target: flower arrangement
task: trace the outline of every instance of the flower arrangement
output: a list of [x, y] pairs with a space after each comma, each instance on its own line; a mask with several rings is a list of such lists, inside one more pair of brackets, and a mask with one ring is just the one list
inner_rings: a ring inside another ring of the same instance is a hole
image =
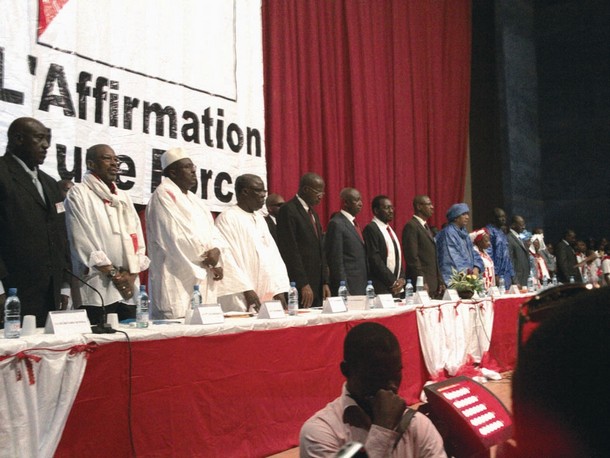
[[480, 276], [464, 270], [458, 271], [452, 268], [452, 274], [449, 283], [448, 287], [454, 289], [460, 292], [465, 292], [469, 291], [474, 293], [483, 291], [484, 287], [483, 282]]

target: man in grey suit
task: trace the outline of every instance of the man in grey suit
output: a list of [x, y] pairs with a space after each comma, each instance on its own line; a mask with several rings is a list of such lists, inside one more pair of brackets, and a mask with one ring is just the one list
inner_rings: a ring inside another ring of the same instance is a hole
[[523, 242], [519, 236], [525, 229], [525, 223], [524, 218], [518, 215], [513, 215], [509, 232], [507, 236], [509, 245], [509, 250], [515, 276], [513, 283], [517, 283], [521, 287], [526, 286], [530, 271], [529, 253]]
[[361, 230], [355, 218], [362, 208], [363, 204], [359, 191], [353, 188], [344, 188], [340, 193], [342, 210], [332, 217], [328, 225], [324, 243], [325, 251], [330, 273], [330, 288], [332, 294], [337, 294], [340, 281], [345, 280], [349, 293], [353, 295], [364, 295], [367, 283], [367, 269], [365, 245]]
[[323, 233], [319, 218], [313, 207], [319, 204], [325, 189], [324, 180], [318, 175], [314, 173], [306, 173], [300, 180], [298, 194], [281, 207], [277, 219], [278, 245], [281, 255], [287, 268], [290, 281], [294, 281], [299, 292], [299, 301], [301, 307], [321, 306], [324, 298], [330, 296], [330, 290], [328, 286], [328, 270], [323, 248]]
[[430, 198], [424, 195], [418, 195], [413, 199], [414, 217], [403, 227], [402, 241], [406, 266], [406, 278], [411, 279], [414, 287], [418, 276], [422, 276], [424, 280], [424, 286], [432, 298], [441, 298], [445, 290], [445, 286], [439, 269], [436, 250], [436, 245], [433, 234], [426, 221], [433, 215], [434, 207]]
[[34, 118], [18, 118], [9, 125], [6, 153], [0, 160], [0, 314], [2, 318], [7, 288], [17, 287], [22, 306], [22, 315], [35, 315], [39, 327], [44, 326], [48, 311], [67, 307], [70, 281], [63, 270], [69, 266], [69, 259], [62, 197], [56, 181], [37, 167], [44, 162], [51, 139], [51, 130]]

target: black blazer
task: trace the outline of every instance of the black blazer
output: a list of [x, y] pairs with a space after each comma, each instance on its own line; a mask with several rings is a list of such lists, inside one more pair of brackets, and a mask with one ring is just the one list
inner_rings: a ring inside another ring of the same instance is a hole
[[351, 221], [343, 214], [339, 212], [332, 217], [328, 225], [324, 241], [325, 253], [329, 268], [329, 283], [332, 295], [337, 295], [340, 281], [345, 280], [349, 293], [353, 295], [364, 295], [367, 283], [367, 271], [366, 252], [364, 242]]
[[[375, 222], [371, 222], [364, 228], [363, 232], [366, 248], [367, 258], [369, 270], [369, 278], [373, 281], [373, 285], [377, 294], [391, 294], [391, 287], [396, 280], [395, 274], [386, 267], [388, 249], [394, 249], [394, 246], [388, 248], [383, 234]], [[404, 270], [401, 266], [399, 277], [404, 278]]]
[[435, 240], [429, 234], [417, 219], [414, 217], [403, 227], [402, 237], [402, 241], [406, 266], [406, 278], [411, 279], [414, 287], [418, 276], [423, 276], [425, 284], [429, 285], [428, 286], [429, 295], [433, 296], [443, 282], [438, 263]]
[[529, 253], [522, 242], [510, 230], [507, 236], [509, 247], [509, 251], [514, 270], [516, 283], [522, 287], [527, 285], [527, 281], [530, 274], [530, 270]]
[[573, 276], [576, 282], [582, 282], [582, 276], [579, 268], [575, 267], [577, 260], [574, 250], [564, 239], [555, 245], [556, 266], [557, 270], [557, 277], [560, 282], [565, 283], [569, 283], [569, 277]]
[[312, 289], [314, 294], [313, 306], [321, 306], [323, 298], [322, 288], [328, 279], [327, 268], [323, 247], [323, 233], [317, 212], [313, 211], [318, 234], [316, 234], [310, 217], [296, 196], [281, 207], [277, 220], [278, 246], [287, 269], [290, 280], [295, 282], [299, 291], [308, 283]]
[[48, 310], [56, 310], [60, 302], [60, 291], [63, 280], [68, 282], [62, 269], [70, 267], [64, 213], [58, 210], [56, 204], [63, 201], [56, 180], [40, 170], [38, 176], [44, 192], [47, 202], [43, 201], [29, 175], [9, 152], [0, 159], [0, 278], [7, 293], [9, 287], [17, 287], [22, 307], [22, 315], [32, 314], [37, 316], [37, 326], [44, 326]]

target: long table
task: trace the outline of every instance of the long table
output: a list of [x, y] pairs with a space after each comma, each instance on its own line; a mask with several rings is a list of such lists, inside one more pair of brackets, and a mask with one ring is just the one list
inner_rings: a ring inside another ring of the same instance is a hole
[[[417, 402], [423, 385], [429, 378], [420, 347], [415, 311], [398, 310], [372, 310], [329, 315], [312, 314], [284, 320], [231, 319], [219, 326], [156, 326], [150, 330], [129, 330], [130, 344], [122, 335], [88, 336], [86, 340], [102, 343], [89, 354], [87, 366], [56, 452], [56, 456], [132, 456], [129, 428], [132, 424], [133, 447], [138, 456], [253, 456], [264, 456], [296, 446], [301, 425], [312, 414], [338, 395], [343, 379], [339, 371], [343, 339], [350, 328], [364, 320], [373, 320], [385, 325], [397, 335], [403, 352], [403, 382], [399, 393], [410, 403]], [[502, 370], [511, 369], [515, 364], [517, 311], [522, 297], [505, 297], [494, 302], [495, 317], [489, 353]]]

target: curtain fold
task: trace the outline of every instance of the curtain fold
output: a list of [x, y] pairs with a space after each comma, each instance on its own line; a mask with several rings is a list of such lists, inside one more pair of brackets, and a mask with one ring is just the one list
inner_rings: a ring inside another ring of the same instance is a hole
[[437, 210], [430, 222], [439, 227], [445, 221], [444, 212], [452, 204], [461, 200], [464, 193], [470, 92], [470, 0], [405, 1], [401, 0], [360, 1], [356, 0], [263, 0], [263, 42], [265, 82], [266, 140], [268, 176], [268, 189], [290, 198], [296, 193], [300, 176], [307, 171], [319, 173], [327, 183], [326, 196], [318, 209], [325, 227], [330, 214], [339, 209], [339, 191], [346, 186], [353, 186], [361, 191], [365, 205], [358, 219], [365, 224], [372, 216], [370, 202], [375, 195], [388, 194], [395, 206], [395, 227], [400, 231], [412, 214], [412, 198], [417, 194], [429, 194]]

